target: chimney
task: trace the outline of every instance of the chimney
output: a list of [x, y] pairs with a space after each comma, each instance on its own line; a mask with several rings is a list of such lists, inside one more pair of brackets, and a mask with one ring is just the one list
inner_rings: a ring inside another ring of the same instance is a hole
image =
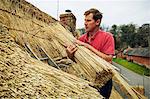
[[71, 32], [74, 33], [76, 29], [76, 17], [72, 14], [71, 10], [68, 9], [67, 11], [66, 9], [64, 14], [60, 14], [59, 18], [60, 16], [60, 23]]

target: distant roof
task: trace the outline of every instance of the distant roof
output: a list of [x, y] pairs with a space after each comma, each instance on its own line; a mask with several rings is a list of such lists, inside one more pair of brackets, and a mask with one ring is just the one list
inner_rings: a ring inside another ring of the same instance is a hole
[[150, 57], [150, 48], [146, 47], [148, 48], [134, 48], [130, 50], [128, 50], [125, 54], [131, 55], [134, 56], [139, 56], [146, 57]]

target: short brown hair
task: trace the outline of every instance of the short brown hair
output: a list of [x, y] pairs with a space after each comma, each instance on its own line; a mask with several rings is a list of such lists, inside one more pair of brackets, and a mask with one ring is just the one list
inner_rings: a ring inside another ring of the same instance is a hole
[[103, 16], [102, 17], [102, 13], [98, 10], [94, 8], [92, 8], [88, 10], [83, 14], [86, 16], [90, 14], [91, 13], [93, 14], [93, 18], [96, 22], [99, 18], [101, 20]]

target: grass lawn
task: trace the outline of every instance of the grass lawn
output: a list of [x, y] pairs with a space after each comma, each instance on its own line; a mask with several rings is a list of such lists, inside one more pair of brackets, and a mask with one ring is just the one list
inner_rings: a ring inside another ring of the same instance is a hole
[[150, 69], [147, 68], [143, 66], [130, 62], [127, 61], [127, 60], [119, 58], [114, 58], [113, 61], [125, 67], [126, 68], [130, 69], [131, 70], [136, 73], [141, 74], [139, 75], [143, 75], [143, 74], [147, 76], [150, 76]]

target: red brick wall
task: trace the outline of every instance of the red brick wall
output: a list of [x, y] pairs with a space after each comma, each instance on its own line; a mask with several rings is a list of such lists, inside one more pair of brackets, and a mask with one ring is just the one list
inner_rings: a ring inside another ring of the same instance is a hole
[[150, 68], [150, 58], [141, 57], [135, 56], [131, 56], [131, 59], [134, 60], [132, 61], [142, 65], [144, 65], [148, 68]]
[[123, 53], [118, 53], [117, 56], [119, 58], [125, 59], [126, 57], [126, 60], [131, 61], [135, 62], [133, 63], [138, 63], [139, 65], [143, 65], [147, 67], [148, 68], [150, 68], [150, 58], [148, 58], [137, 56], [133, 56], [123, 55]]

